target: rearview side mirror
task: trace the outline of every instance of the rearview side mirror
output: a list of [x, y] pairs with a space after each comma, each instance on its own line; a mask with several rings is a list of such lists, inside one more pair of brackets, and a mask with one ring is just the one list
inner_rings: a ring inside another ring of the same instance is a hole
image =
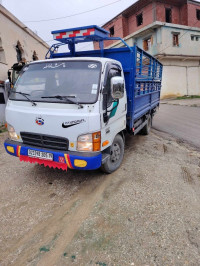
[[124, 79], [122, 77], [116, 76], [111, 78], [111, 95], [113, 99], [119, 99], [123, 98], [124, 94]]

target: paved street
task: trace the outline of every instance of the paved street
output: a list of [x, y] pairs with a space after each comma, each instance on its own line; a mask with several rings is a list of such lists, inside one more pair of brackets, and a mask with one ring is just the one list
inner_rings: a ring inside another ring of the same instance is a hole
[[160, 109], [158, 112], [155, 116], [153, 122], [153, 126], [156, 130], [168, 133], [172, 135], [180, 140], [185, 141], [200, 149], [200, 108], [198, 107], [186, 106], [167, 104], [162, 104], [160, 105]]

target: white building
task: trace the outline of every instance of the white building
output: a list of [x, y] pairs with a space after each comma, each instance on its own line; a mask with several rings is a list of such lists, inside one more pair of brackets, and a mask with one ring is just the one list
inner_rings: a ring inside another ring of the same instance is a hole
[[[44, 59], [49, 47], [46, 43], [25, 25], [21, 22], [6, 9], [0, 4], [0, 84], [7, 79], [7, 71], [11, 68], [14, 63], [21, 61], [27, 62], [32, 61], [38, 59]], [[0, 123], [4, 122], [5, 97], [3, 90], [1, 85], [0, 92]]]

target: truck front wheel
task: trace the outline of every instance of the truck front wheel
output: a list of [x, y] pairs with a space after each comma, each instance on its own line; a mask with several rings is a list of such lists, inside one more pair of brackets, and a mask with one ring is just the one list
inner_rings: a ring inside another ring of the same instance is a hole
[[118, 134], [115, 138], [112, 145], [111, 144], [110, 151], [110, 155], [107, 160], [106, 160], [104, 164], [102, 164], [101, 169], [104, 172], [109, 174], [113, 172], [118, 169], [122, 162], [124, 155], [124, 142], [122, 136]]

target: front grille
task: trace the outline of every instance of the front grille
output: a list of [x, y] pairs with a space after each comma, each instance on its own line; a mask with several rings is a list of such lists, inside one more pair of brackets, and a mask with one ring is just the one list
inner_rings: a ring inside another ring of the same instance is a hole
[[68, 147], [69, 143], [68, 139], [54, 136], [45, 135], [30, 133], [25, 132], [21, 132], [20, 134], [24, 144], [26, 144], [40, 147], [52, 149], [63, 150], [68, 150]]

